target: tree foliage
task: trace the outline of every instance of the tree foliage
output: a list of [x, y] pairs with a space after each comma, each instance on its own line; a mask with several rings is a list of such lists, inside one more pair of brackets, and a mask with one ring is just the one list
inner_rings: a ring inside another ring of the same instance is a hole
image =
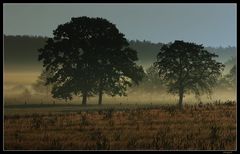
[[119, 32], [115, 25], [105, 19], [99, 18], [79, 17], [77, 18], [71, 18], [71, 21], [61, 25], [53, 32], [54, 37], [47, 40], [47, 44], [43, 48], [39, 49], [39, 60], [43, 60], [43, 66], [46, 70], [51, 72], [52, 76], [47, 78], [47, 84], [54, 83], [52, 90], [53, 97], [68, 99], [72, 99], [72, 96], [81, 94], [83, 97], [82, 103], [86, 105], [86, 100], [88, 96], [92, 96], [97, 93], [99, 93], [99, 99], [104, 92], [113, 96], [118, 94], [123, 95], [127, 87], [131, 85], [132, 81], [138, 83], [141, 79], [143, 75], [143, 71], [142, 67], [136, 65], [134, 61], [138, 60], [136, 51], [128, 47], [128, 43], [123, 34]]
[[212, 88], [216, 83], [216, 79], [221, 75], [221, 70], [223, 70], [224, 65], [218, 62], [214, 59], [218, 56], [213, 53], [207, 52], [202, 45], [198, 45], [194, 43], [190, 43], [182, 41], [176, 41], [175, 42], [167, 45], [163, 45], [163, 46], [157, 56], [157, 60], [153, 65], [158, 68], [160, 78], [165, 82], [167, 86], [170, 93], [179, 94], [179, 104], [182, 109], [182, 101], [184, 93], [191, 92], [198, 96], [204, 93], [211, 94]]

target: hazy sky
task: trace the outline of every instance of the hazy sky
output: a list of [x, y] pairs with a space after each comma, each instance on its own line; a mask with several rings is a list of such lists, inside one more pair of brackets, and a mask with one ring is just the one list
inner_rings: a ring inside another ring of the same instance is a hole
[[177, 39], [180, 40], [196, 42], [205, 46], [236, 46], [236, 4], [176, 4], [98, 4], [80, 4], [4, 4], [3, 11], [3, 26], [4, 34], [9, 35], [31, 35], [52, 36], [52, 31], [57, 28], [57, 25], [70, 21], [71, 17], [87, 16], [92, 17], [100, 17], [105, 18], [116, 25], [121, 32], [130, 40], [148, 40], [152, 42], [158, 42], [167, 43]]

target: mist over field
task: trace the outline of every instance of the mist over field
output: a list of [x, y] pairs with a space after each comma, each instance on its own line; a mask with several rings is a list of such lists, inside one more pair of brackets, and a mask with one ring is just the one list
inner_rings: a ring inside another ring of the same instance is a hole
[[[43, 46], [46, 39], [42, 37], [18, 36], [4, 36], [4, 44], [5, 48], [4, 57], [5, 55], [4, 64], [4, 90], [5, 104], [14, 104], [19, 103], [21, 104], [27, 101], [27, 103], [52, 103], [53, 101], [61, 103], [65, 103], [65, 100], [59, 100], [51, 98], [51, 93], [47, 94], [45, 93], [41, 94], [37, 93], [33, 90], [32, 86], [36, 81], [42, 70], [41, 62], [37, 61], [38, 57], [37, 49]], [[177, 97], [167, 93], [167, 90], [156, 91], [154, 90], [144, 90], [140, 83], [140, 88], [135, 87], [133, 91], [130, 87], [127, 97], [115, 97], [103, 96], [103, 103], [158, 103], [163, 104], [170, 103], [172, 104], [177, 103]], [[149, 41], [130, 41], [130, 46], [138, 51], [139, 59], [137, 63], [144, 66], [145, 70], [149, 67], [156, 58], [155, 57], [163, 43], [154, 44]], [[236, 62], [236, 47], [217, 48], [207, 47], [210, 51], [215, 53], [219, 55], [218, 60], [226, 64], [224, 71], [226, 75]], [[213, 100], [236, 100], [236, 91], [232, 89], [223, 89], [219, 88], [214, 90], [211, 99], [205, 95], [201, 96], [201, 101], [206, 102]], [[200, 101], [193, 95], [186, 95], [184, 99], [186, 103], [195, 103]], [[77, 96], [70, 103], [80, 103], [81, 97]], [[97, 98], [95, 97], [89, 97], [89, 103], [97, 103]], [[45, 99], [48, 94], [48, 100]]]
[[[51, 94], [41, 93], [43, 94], [36, 93], [32, 87], [32, 86], [36, 81], [41, 73], [42, 67], [41, 62], [37, 61], [38, 57], [37, 49], [43, 46], [46, 38], [38, 36], [39, 37], [27, 36], [4, 36], [5, 45], [4, 48], [4, 57], [5, 55], [4, 64], [4, 90], [5, 104], [23, 104], [26, 100], [28, 104], [29, 103], [52, 103], [53, 101], [61, 103], [65, 103], [65, 101], [51, 98]], [[172, 104], [176, 104], [178, 97], [171, 94], [168, 94], [166, 89], [158, 90], [151, 89], [145, 90], [140, 85], [140, 88], [136, 87], [133, 89], [130, 88], [127, 97], [120, 97], [103, 96], [103, 100], [104, 104], [113, 103], [111, 104], [118, 103], [147, 103], [147, 104], [151, 103], [164, 104], [168, 103]], [[163, 44], [161, 43], [152, 43], [149, 41], [129, 41], [131, 47], [138, 51], [139, 59], [137, 63], [143, 66], [145, 70], [151, 65], [155, 59], [156, 54], [159, 52], [160, 48]], [[227, 74], [236, 62], [236, 48], [234, 47], [219, 48], [207, 47], [210, 51], [215, 53], [219, 55], [218, 60], [222, 62], [226, 65], [225, 67], [224, 74]], [[217, 100], [236, 100], [236, 91], [233, 89], [228, 89], [216, 88], [213, 92], [211, 99], [206, 95], [201, 96], [201, 101], [206, 102]], [[191, 94], [187, 94], [184, 99], [186, 103], [196, 103], [200, 101], [194, 97], [196, 96]], [[81, 104], [81, 96], [77, 96], [70, 102], [72, 103]], [[89, 97], [89, 103], [93, 104], [97, 102], [97, 97]], [[46, 99], [46, 95], [48, 95], [47, 101]]]
[[[77, 104], [81, 104], [81, 96], [75, 96], [73, 100], [65, 102], [64, 100], [56, 99], [51, 98], [51, 96], [47, 99], [45, 94], [36, 94], [32, 89], [31, 85], [18, 84], [18, 86], [13, 85], [5, 86], [4, 89], [5, 105], [14, 104], [24, 104], [26, 100], [28, 104], [42, 104], [40, 103], [48, 104], [52, 104], [53, 102], [62, 104], [63, 103]], [[157, 92], [159, 91], [147, 91], [149, 92], [141, 91], [135, 92], [129, 92], [127, 96], [121, 96], [123, 97], [117, 96], [113, 97], [104, 95], [103, 98], [103, 104], [114, 104], [118, 105], [119, 103], [126, 104], [144, 104], [144, 103], [148, 104], [152, 103], [157, 104], [177, 104], [178, 100], [178, 95], [173, 95], [163, 91]], [[207, 103], [212, 102], [218, 100], [224, 101], [231, 100], [236, 101], [237, 97], [236, 90], [225, 90], [215, 89], [210, 98], [207, 94], [200, 96], [200, 100], [192, 94], [186, 94], [184, 98], [184, 103], [189, 104], [196, 104], [200, 102]], [[89, 97], [88, 100], [89, 104], [97, 104], [98, 97], [97, 96], [93, 97]]]

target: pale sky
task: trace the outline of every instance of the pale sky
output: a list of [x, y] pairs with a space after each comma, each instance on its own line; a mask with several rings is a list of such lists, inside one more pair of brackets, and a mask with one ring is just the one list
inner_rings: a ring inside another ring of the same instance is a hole
[[184, 3], [180, 4], [166, 4], [162, 3], [150, 4], [132, 4], [128, 3], [124, 4], [109, 4], [105, 3], [97, 4], [70, 4], [27, 4], [3, 4], [3, 32], [7, 35], [35, 35], [48, 36], [52, 37], [52, 31], [57, 28], [58, 25], [70, 21], [71, 17], [78, 17], [82, 16], [95, 17], [100, 17], [105, 18], [116, 25], [120, 32], [122, 32], [128, 40], [147, 40], [155, 43], [160, 42], [165, 43], [172, 42], [175, 40], [181, 40], [194, 42], [208, 46], [224, 46], [236, 46], [236, 42], [237, 32], [236, 33], [237, 21], [236, 4], [232, 3], [212, 4], [188, 4]]

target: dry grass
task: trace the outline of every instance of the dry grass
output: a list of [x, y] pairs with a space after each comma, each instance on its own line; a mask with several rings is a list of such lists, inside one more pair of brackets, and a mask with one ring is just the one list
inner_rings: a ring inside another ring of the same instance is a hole
[[30, 115], [5, 115], [4, 124], [4, 150], [28, 149], [55, 150], [106, 150], [110, 149], [119, 150], [134, 149], [169, 150], [236, 150], [236, 102], [227, 102], [222, 104], [217, 103], [213, 104], [203, 104], [187, 106], [183, 112], [177, 110], [174, 106], [170, 106], [153, 109], [132, 109], [120, 111], [110, 109], [102, 111], [96, 111], [88, 112], [84, 111], [71, 113], [41, 114], [38, 113]]

